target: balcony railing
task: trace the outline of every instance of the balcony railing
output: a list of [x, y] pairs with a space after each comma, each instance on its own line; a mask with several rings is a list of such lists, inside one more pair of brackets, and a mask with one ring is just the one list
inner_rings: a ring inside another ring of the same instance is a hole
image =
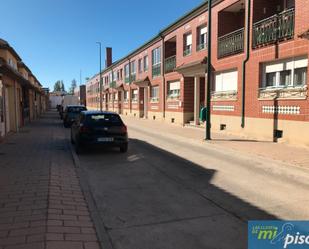
[[173, 72], [176, 66], [176, 55], [165, 59], [165, 73], [168, 73]]
[[266, 19], [260, 21], [253, 24], [253, 48], [273, 43], [280, 40], [289, 39], [293, 38], [294, 34], [294, 28], [295, 12], [294, 8], [287, 10], [283, 12], [272, 16]]
[[156, 77], [161, 75], [161, 63], [159, 64], [153, 65], [152, 68], [152, 77]]
[[244, 28], [240, 29], [225, 35], [218, 38], [218, 58], [222, 58], [228, 56], [240, 53], [244, 51]]
[[125, 83], [131, 83], [136, 80], [136, 74], [131, 74], [131, 76], [129, 77], [125, 77]]
[[110, 88], [115, 88], [116, 86], [116, 81], [112, 81], [109, 85]]

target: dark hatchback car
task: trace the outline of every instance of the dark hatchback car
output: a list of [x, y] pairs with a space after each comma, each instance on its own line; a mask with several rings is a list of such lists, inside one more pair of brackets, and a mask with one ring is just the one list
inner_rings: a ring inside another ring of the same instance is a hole
[[76, 153], [80, 153], [85, 146], [90, 146], [94, 145], [98, 146], [115, 147], [119, 147], [121, 152], [127, 152], [128, 148], [128, 137], [127, 128], [117, 113], [110, 112], [92, 111], [84, 111], [80, 113], [79, 118], [73, 124], [71, 128], [71, 141], [75, 146]]
[[63, 121], [64, 127], [68, 128], [69, 127], [73, 124], [74, 121], [78, 118], [80, 113], [87, 110], [85, 106], [81, 105], [68, 105], [65, 109], [65, 110], [63, 114]]

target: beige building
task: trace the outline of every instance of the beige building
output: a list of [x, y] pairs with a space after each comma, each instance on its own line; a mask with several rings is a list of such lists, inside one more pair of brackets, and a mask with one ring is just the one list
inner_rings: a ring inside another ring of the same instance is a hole
[[20, 127], [40, 116], [41, 113], [46, 110], [46, 99], [48, 95], [43, 91], [40, 83], [25, 64], [24, 64], [19, 56], [13, 48], [4, 40], [0, 39], [0, 138], [3, 138], [7, 134], [11, 132], [18, 132]]

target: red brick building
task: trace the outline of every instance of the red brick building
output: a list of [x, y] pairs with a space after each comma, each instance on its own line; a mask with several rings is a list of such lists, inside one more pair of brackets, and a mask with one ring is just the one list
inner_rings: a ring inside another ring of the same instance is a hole
[[[309, 0], [214, 0], [212, 8], [212, 82], [211, 121], [213, 130], [226, 130], [227, 132], [238, 133], [253, 137], [276, 140], [276, 135], [282, 141], [309, 145], [308, 57], [309, 51]], [[206, 1], [164, 29], [155, 37], [115, 63], [111, 63], [110, 49], [107, 68], [103, 72], [103, 109], [119, 112], [121, 114], [179, 124], [203, 125], [199, 119], [200, 109], [205, 106], [205, 86], [207, 54], [208, 6]], [[99, 74], [87, 82], [87, 99], [88, 107], [97, 109], [99, 105]]]

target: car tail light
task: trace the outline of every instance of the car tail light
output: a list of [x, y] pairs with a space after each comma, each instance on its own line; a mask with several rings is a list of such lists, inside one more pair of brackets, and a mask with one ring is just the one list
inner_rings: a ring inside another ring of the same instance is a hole
[[124, 124], [121, 128], [121, 132], [124, 133], [128, 132], [127, 131], [127, 126], [125, 125]]

